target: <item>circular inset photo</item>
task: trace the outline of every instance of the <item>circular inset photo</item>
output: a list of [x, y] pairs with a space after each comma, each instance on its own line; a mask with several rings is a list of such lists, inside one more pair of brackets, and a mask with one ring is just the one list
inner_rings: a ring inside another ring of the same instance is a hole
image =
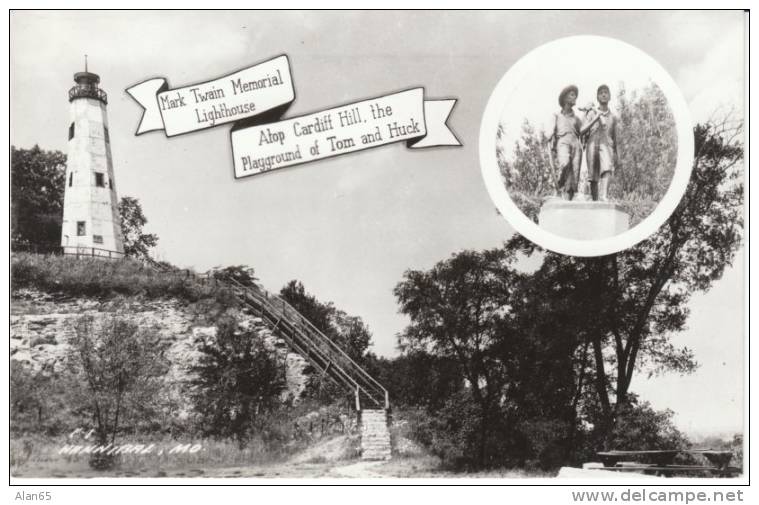
[[482, 173], [489, 193], [499, 211], [519, 233], [540, 246], [559, 253], [580, 256], [600, 256], [629, 248], [655, 232], [673, 212], [685, 191], [691, 173], [693, 154], [693, 130], [688, 107], [678, 87], [662, 66], [644, 52], [619, 40], [596, 36], [574, 36], [553, 41], [530, 52], [506, 72], [490, 98], [481, 124], [479, 149]]

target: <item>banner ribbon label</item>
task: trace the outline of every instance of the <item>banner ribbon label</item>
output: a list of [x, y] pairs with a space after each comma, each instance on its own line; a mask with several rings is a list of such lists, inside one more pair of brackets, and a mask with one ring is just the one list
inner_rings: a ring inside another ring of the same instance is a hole
[[393, 143], [404, 141], [414, 148], [461, 144], [447, 127], [445, 122], [456, 100], [424, 101], [422, 87], [391, 94], [362, 101], [282, 121], [232, 130], [231, 137], [235, 174], [237, 178]]
[[277, 57], [214, 80], [169, 90], [166, 78], [154, 78], [131, 87], [126, 90], [145, 110], [135, 135], [162, 129], [170, 137], [234, 122], [231, 134], [235, 178], [240, 178], [282, 168], [403, 141], [411, 148], [462, 145], [445, 124], [455, 104], [456, 99], [424, 100], [424, 88], [419, 87], [356, 102], [289, 119], [279, 119], [296, 97], [287, 55]]
[[146, 110], [135, 134], [164, 129], [167, 137], [178, 135], [249, 118], [291, 103], [295, 97], [289, 62], [286, 54], [214, 80], [170, 90], [164, 78], [150, 79], [125, 90]]

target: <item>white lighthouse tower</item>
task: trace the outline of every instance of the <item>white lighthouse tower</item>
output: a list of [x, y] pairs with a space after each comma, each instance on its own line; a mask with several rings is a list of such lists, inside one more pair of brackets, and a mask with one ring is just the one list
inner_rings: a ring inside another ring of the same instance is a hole
[[107, 95], [99, 86], [100, 79], [98, 75], [87, 71], [87, 64], [85, 59], [85, 71], [74, 74], [75, 86], [69, 90], [70, 114], [70, 124], [68, 134], [68, 151], [61, 244], [65, 254], [72, 254], [115, 257], [124, 257], [123, 238], [118, 210], [118, 201], [110, 145], [106, 107]]

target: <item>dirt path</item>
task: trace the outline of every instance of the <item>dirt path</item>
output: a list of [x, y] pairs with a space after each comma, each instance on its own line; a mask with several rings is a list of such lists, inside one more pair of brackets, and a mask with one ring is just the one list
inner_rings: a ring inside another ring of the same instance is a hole
[[359, 462], [344, 466], [332, 468], [329, 475], [342, 478], [383, 478], [387, 476], [373, 471], [373, 468], [378, 466], [384, 463], [384, 461], [359, 461]]

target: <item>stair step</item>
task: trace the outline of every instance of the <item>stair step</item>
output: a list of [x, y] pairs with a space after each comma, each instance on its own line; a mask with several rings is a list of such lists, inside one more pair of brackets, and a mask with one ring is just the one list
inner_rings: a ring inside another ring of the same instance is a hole
[[364, 409], [361, 413], [361, 460], [387, 460], [391, 459], [392, 450], [387, 411], [381, 409]]

